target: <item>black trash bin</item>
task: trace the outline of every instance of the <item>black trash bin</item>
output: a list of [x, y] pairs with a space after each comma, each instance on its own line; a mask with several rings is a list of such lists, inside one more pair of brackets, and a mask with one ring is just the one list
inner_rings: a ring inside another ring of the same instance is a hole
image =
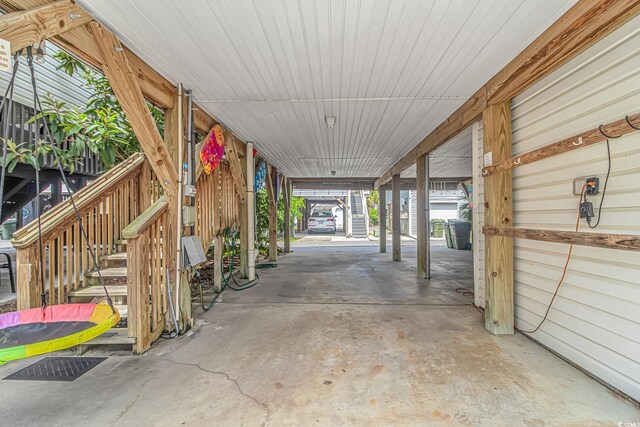
[[470, 243], [471, 223], [464, 221], [455, 221], [450, 224], [451, 234], [452, 243], [454, 248], [458, 250], [466, 250], [470, 249]]
[[448, 248], [453, 248], [453, 244], [451, 230], [450, 225], [451, 227], [451, 223], [452, 222], [448, 221], [444, 223], [443, 228], [444, 235], [447, 247]]

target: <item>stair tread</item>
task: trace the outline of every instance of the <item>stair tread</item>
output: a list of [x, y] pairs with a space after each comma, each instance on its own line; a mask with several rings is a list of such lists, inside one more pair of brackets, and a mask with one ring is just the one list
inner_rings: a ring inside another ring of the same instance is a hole
[[[127, 267], [111, 267], [109, 268], [104, 268], [100, 269], [100, 274], [104, 277], [127, 277]], [[90, 277], [99, 277], [98, 270], [94, 270], [89, 272], [85, 273], [85, 276]]]
[[126, 260], [127, 258], [127, 253], [125, 252], [116, 252], [114, 253], [102, 255], [100, 256], [100, 260]]
[[136, 339], [128, 336], [128, 332], [127, 328], [112, 328], [99, 336], [93, 339], [82, 344], [83, 345], [113, 345], [134, 344], [136, 341]]
[[127, 305], [124, 305], [114, 304], [114, 306], [118, 311], [120, 315], [121, 319], [123, 319], [127, 318], [128, 312], [128, 310]]
[[[73, 290], [66, 294], [70, 297], [98, 297], [105, 296], [105, 293], [103, 287], [99, 285], [93, 286], [88, 286]], [[106, 286], [110, 296], [127, 296], [127, 285], [115, 285], [113, 286]]]

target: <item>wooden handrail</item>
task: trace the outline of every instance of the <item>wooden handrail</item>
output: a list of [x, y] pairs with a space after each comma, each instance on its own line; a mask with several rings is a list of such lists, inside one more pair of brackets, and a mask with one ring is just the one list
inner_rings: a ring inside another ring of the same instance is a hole
[[[110, 192], [137, 172], [145, 160], [144, 154], [137, 153], [103, 174], [89, 185], [83, 188], [74, 194], [74, 199], [77, 209], [81, 214], [101, 198], [106, 193]], [[62, 228], [68, 227], [69, 221], [76, 221], [76, 215], [71, 200], [67, 199], [42, 215], [41, 219], [42, 235], [43, 240], [46, 240]], [[15, 233], [12, 241], [13, 247], [20, 248], [31, 245], [38, 240], [38, 228], [37, 221], [33, 221]]]
[[146, 210], [142, 213], [132, 222], [123, 229], [122, 236], [125, 239], [134, 239], [138, 237], [153, 223], [164, 213], [168, 206], [168, 202], [167, 197], [164, 195], [157, 200]]
[[483, 234], [520, 238], [525, 239], [586, 246], [599, 247], [622, 250], [635, 251], [640, 251], [640, 235], [631, 235], [600, 233], [534, 229], [516, 228], [503, 228], [483, 226]]

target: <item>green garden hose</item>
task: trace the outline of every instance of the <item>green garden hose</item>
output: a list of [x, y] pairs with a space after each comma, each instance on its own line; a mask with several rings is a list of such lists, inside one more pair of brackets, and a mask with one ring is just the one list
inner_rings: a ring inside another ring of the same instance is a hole
[[233, 270], [237, 241], [238, 232], [228, 227], [223, 230], [223, 244], [221, 249], [225, 253], [226, 248], [231, 250], [228, 257], [229, 273], [225, 276], [224, 270], [224, 254], [221, 258], [221, 272], [223, 285], [221, 289], [209, 304], [205, 304], [203, 293], [202, 282], [199, 271], [195, 270], [195, 276], [199, 283], [200, 295], [200, 303], [203, 310], [208, 311], [212, 308], [225, 289], [228, 288], [234, 291], [242, 291], [253, 287], [259, 284], [259, 277], [256, 273], [256, 278], [243, 284], [237, 282]]

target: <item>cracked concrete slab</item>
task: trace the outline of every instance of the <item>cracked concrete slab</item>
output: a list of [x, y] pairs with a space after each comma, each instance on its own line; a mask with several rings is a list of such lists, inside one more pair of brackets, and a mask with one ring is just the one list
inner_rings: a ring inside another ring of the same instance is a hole
[[[46, 383], [0, 380], [0, 412], [3, 424], [15, 426], [52, 425], [161, 425], [271, 426], [327, 425], [530, 425], [609, 425], [640, 420], [638, 408], [520, 334], [498, 338], [483, 330], [481, 313], [470, 305], [472, 297], [456, 291], [458, 287], [472, 288], [470, 253], [434, 249], [434, 279], [429, 283], [415, 279], [415, 248], [404, 247], [404, 262], [391, 262], [389, 254], [378, 254], [374, 246], [353, 247], [296, 248], [293, 254], [282, 257], [277, 268], [261, 271], [262, 285], [240, 293], [230, 292], [223, 296], [223, 302], [206, 313], [199, 312], [194, 334], [156, 343], [144, 356], [113, 356], [73, 383]], [[0, 366], [1, 378], [35, 361], [31, 359]]]

